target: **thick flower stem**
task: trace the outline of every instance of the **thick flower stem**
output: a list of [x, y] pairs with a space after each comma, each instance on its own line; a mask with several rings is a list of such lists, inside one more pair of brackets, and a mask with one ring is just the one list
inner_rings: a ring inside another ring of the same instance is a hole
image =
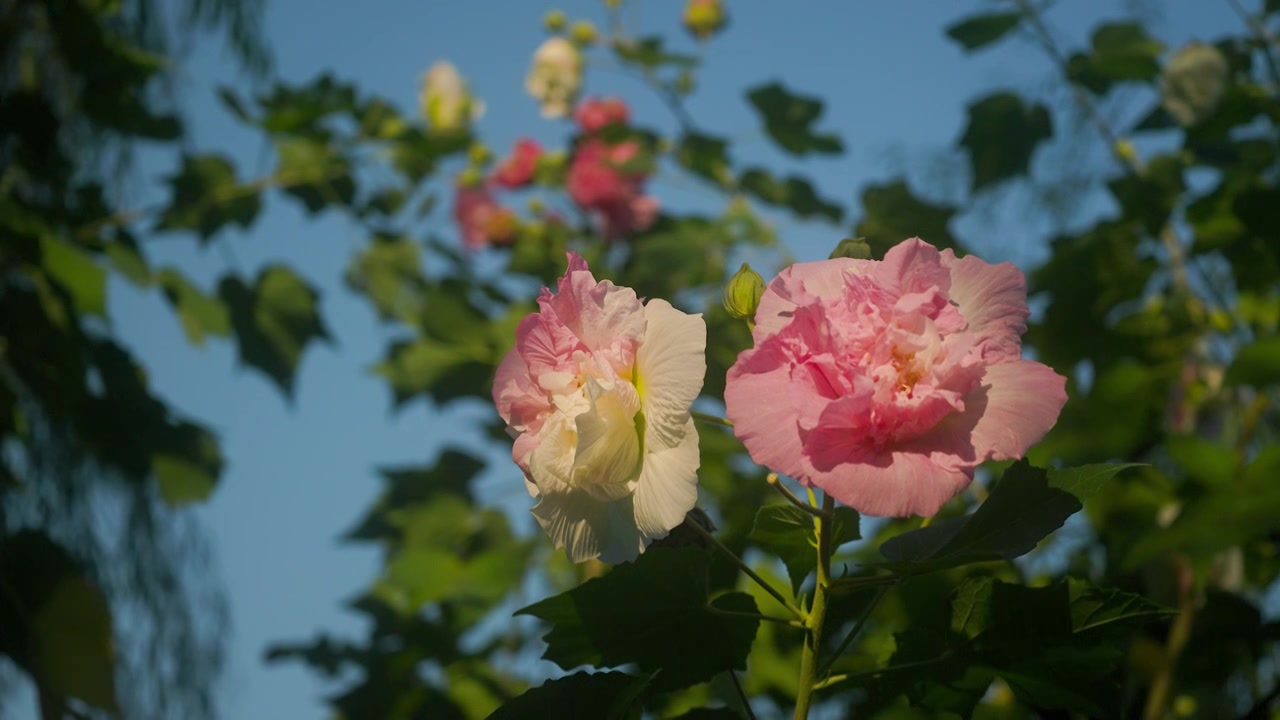
[[818, 654], [820, 649], [826, 610], [827, 593], [830, 585], [830, 561], [833, 550], [831, 536], [834, 501], [830, 495], [824, 495], [821, 513], [815, 517], [814, 523], [817, 540], [817, 564], [815, 589], [806, 621], [806, 636], [802, 653], [796, 705], [794, 716], [795, 720], [807, 720], [811, 701], [816, 684]]
[[696, 420], [719, 425], [730, 428], [734, 426], [733, 422], [725, 418], [695, 411], [690, 411], [690, 415]]

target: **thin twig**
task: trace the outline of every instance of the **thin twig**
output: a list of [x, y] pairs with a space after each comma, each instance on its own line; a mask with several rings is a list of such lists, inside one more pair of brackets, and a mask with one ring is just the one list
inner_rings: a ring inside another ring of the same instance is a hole
[[742, 560], [709, 531], [695, 522], [686, 524], [712, 543], [718, 548], [746, 574], [799, 620], [804, 621], [807, 615], [783, 595]]
[[730, 668], [728, 673], [740, 699], [744, 710], [747, 716], [747, 720], [756, 720], [756, 717], [743, 688], [734, 670]]
[[690, 410], [690, 415], [695, 419], [729, 428], [734, 428], [734, 423], [730, 420], [717, 416]]
[[777, 473], [769, 473], [766, 478], [768, 484], [776, 490], [790, 503], [803, 511], [816, 517], [821, 517], [822, 513], [821, 509], [815, 507], [801, 500], [782, 484]]
[[850, 630], [842, 640], [832, 655], [817, 675], [827, 677], [832, 667], [862, 630], [866, 622], [877, 605], [887, 591], [888, 586], [880, 586], [875, 595], [871, 599]]

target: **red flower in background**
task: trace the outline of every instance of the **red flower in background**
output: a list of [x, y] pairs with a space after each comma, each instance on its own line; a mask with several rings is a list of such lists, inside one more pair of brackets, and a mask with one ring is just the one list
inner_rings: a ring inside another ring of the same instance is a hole
[[574, 112], [574, 118], [584, 132], [591, 133], [613, 124], [626, 124], [629, 120], [630, 112], [625, 102], [618, 98], [610, 98], [596, 99], [592, 98], [582, 102]]
[[527, 186], [532, 182], [537, 162], [542, 152], [542, 148], [536, 141], [526, 138], [521, 138], [515, 145], [510, 156], [501, 162], [494, 174], [493, 180], [499, 185], [509, 189], [515, 189]]
[[514, 212], [498, 203], [487, 185], [481, 184], [467, 185], [460, 182], [456, 190], [453, 211], [454, 218], [460, 228], [465, 246], [470, 249], [476, 249], [491, 245], [508, 245], [514, 242], [517, 226], [517, 220]]
[[597, 213], [601, 219], [603, 233], [610, 239], [647, 229], [656, 218], [658, 209], [657, 198], [645, 195], [642, 188], [647, 173], [625, 168], [628, 163], [638, 158], [640, 147], [638, 143], [630, 140], [614, 145], [609, 145], [598, 139], [590, 139], [580, 145], [574, 156], [567, 175], [566, 188], [571, 198], [584, 210]]

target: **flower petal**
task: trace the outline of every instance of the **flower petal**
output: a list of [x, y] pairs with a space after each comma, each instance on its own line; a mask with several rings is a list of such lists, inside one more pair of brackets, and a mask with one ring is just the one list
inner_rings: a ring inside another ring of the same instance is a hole
[[951, 251], [942, 252], [942, 263], [950, 268], [952, 282], [950, 296], [957, 304], [968, 323], [968, 332], [974, 335], [985, 359], [1015, 359], [1019, 357], [1021, 345], [1020, 336], [1026, 331], [1026, 320], [1029, 314], [1026, 298], [1026, 284], [1024, 274], [1011, 263], [990, 264], [972, 255], [957, 259]]
[[635, 368], [637, 389], [641, 394], [646, 426], [646, 449], [672, 448], [680, 444], [689, 419], [689, 409], [701, 391], [705, 374], [706, 325], [701, 315], [689, 315], [674, 308], [666, 300], [654, 299], [645, 306], [647, 328], [644, 341], [637, 351]]
[[774, 336], [755, 349], [743, 352], [728, 372], [725, 394], [726, 415], [734, 424], [734, 434], [741, 440], [755, 463], [794, 477], [803, 471], [801, 460], [803, 449], [799, 430], [802, 420], [816, 421], [829, 400], [818, 395], [812, 387], [813, 380], [805, 367], [803, 378], [809, 386], [802, 385], [793, 375], [791, 364], [785, 355], [778, 338]]
[[811, 304], [818, 300], [831, 300], [844, 294], [846, 273], [861, 275], [869, 272], [874, 265], [871, 261], [838, 258], [830, 260], [794, 264], [782, 270], [767, 287], [760, 300], [755, 319], [756, 325], [753, 335], [757, 344], [766, 337], [775, 333], [788, 324], [796, 307], [801, 304]]
[[910, 452], [888, 452], [875, 463], [852, 463], [839, 466], [829, 471], [817, 471], [802, 479], [822, 488], [836, 499], [866, 515], [900, 517], [915, 515], [927, 517], [934, 515], [949, 500], [971, 483], [971, 471], [946, 468], [933, 463], [927, 456]]
[[615, 563], [633, 560], [643, 550], [644, 544], [632, 520], [633, 507], [630, 497], [613, 502], [599, 500], [584, 491], [573, 490], [568, 492], [542, 495], [531, 512], [557, 548], [563, 547], [571, 562], [578, 563], [598, 557], [604, 562]]
[[595, 379], [589, 379], [587, 385], [591, 406], [590, 410], [575, 417], [577, 444], [572, 459], [573, 484], [600, 499], [613, 501], [631, 492], [631, 481], [635, 479], [640, 468], [640, 444], [634, 419], [637, 407], [625, 407], [618, 392], [604, 389]]
[[1043, 364], [1026, 359], [989, 366], [981, 383], [988, 388], [986, 394], [986, 407], [974, 427], [972, 437], [973, 444], [978, 453], [990, 459], [1001, 460], [1020, 457], [1053, 427], [1067, 399], [1065, 389], [1066, 379]]
[[641, 534], [648, 539], [664, 538], [670, 530], [680, 524], [688, 512], [697, 504], [697, 470], [700, 465], [698, 435], [693, 420], [689, 418], [683, 431], [683, 438], [677, 446], [646, 453], [642, 472], [634, 494], [635, 525]]
[[875, 265], [874, 277], [887, 289], [899, 296], [923, 292], [935, 287], [944, 294], [948, 292], [952, 281], [949, 273], [941, 260], [942, 256], [936, 248], [918, 238], [910, 238], [896, 245], [888, 250], [883, 261]]

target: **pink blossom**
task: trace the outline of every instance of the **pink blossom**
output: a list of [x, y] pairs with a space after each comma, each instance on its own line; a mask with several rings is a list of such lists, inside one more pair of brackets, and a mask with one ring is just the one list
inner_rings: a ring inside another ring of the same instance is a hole
[[629, 108], [624, 101], [618, 98], [608, 98], [600, 99], [590, 98], [583, 101], [574, 112], [574, 118], [582, 130], [587, 133], [594, 132], [613, 124], [625, 124], [629, 121], [630, 113]]
[[726, 410], [754, 461], [822, 490], [863, 513], [883, 516], [932, 515], [971, 482], [974, 468], [984, 461], [1019, 458], [1053, 426], [1066, 400], [1065, 379], [1043, 364], [1021, 359], [1021, 338], [1028, 313], [1024, 275], [1010, 263], [991, 265], [971, 255], [961, 259], [913, 237], [889, 250], [883, 261], [842, 258], [794, 265], [782, 271], [766, 289], [757, 312], [753, 348], [742, 353], [727, 374]]
[[531, 512], [558, 547], [564, 547], [574, 563], [597, 557], [609, 563], [634, 559], [654, 539], [661, 538], [682, 521], [697, 500], [698, 436], [688, 409], [701, 390], [705, 368], [706, 327], [700, 315], [688, 315], [657, 298], [642, 304], [633, 290], [595, 279], [580, 256], [569, 252], [569, 264], [555, 294], [544, 288], [538, 300], [539, 311], [524, 318], [517, 329], [516, 344], [499, 365], [493, 387], [494, 402], [514, 438], [513, 459], [524, 473], [528, 492], [539, 500]]
[[532, 182], [537, 163], [542, 151], [540, 145], [532, 139], [522, 138], [516, 143], [510, 156], [500, 163], [494, 174], [494, 180], [498, 185], [510, 189], [520, 188], [526, 186]]
[[590, 139], [579, 146], [572, 160], [566, 179], [566, 188], [573, 201], [587, 211], [596, 213], [601, 218], [602, 230], [607, 237], [615, 238], [647, 229], [656, 218], [658, 207], [657, 199], [643, 194], [644, 173], [626, 168], [627, 164], [637, 159], [640, 152], [639, 144], [631, 139], [611, 146], [600, 139]]
[[516, 216], [513, 211], [500, 205], [495, 199], [489, 187], [483, 184], [468, 185], [460, 183], [456, 188], [453, 215], [462, 234], [464, 245], [470, 249], [476, 249], [491, 245], [508, 245], [514, 241], [517, 228]]

